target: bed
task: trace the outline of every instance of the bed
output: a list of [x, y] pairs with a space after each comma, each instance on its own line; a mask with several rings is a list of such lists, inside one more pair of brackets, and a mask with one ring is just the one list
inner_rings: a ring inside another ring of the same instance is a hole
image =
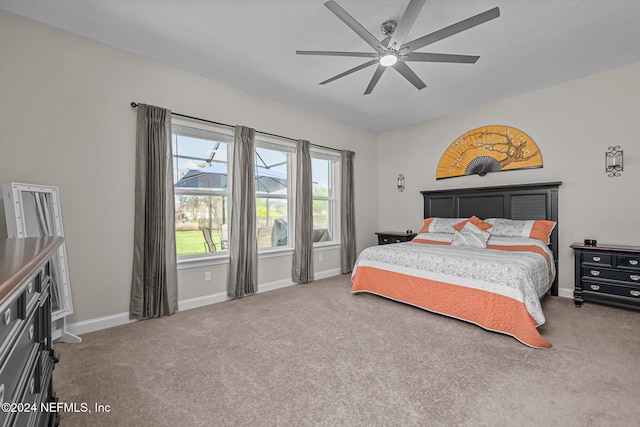
[[425, 221], [422, 231], [410, 242], [376, 246], [365, 249], [358, 257], [352, 275], [352, 293], [370, 293], [475, 324], [489, 330], [512, 336], [524, 344], [536, 348], [549, 348], [552, 344], [541, 336], [537, 329], [545, 320], [539, 300], [546, 294], [558, 295], [557, 265], [558, 255], [558, 192], [561, 182], [429, 191], [423, 191]]

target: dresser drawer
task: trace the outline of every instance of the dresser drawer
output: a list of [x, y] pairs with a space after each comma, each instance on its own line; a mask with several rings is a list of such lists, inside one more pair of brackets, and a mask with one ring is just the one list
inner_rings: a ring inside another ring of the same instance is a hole
[[404, 237], [388, 236], [379, 236], [379, 245], [396, 243], [400, 243], [408, 240]]
[[15, 401], [19, 387], [19, 381], [24, 372], [27, 367], [32, 366], [33, 360], [37, 358], [39, 346], [36, 342], [36, 325], [34, 313], [32, 313], [28, 320], [24, 323], [17, 340], [11, 351], [3, 362], [0, 368], [0, 387], [3, 391], [3, 402], [10, 402]]
[[617, 259], [617, 266], [621, 267], [632, 268], [636, 269], [640, 271], [640, 256], [618, 256]]
[[24, 315], [24, 299], [22, 295], [16, 299], [4, 310], [0, 314], [0, 341], [2, 344], [0, 347], [0, 358], [6, 353], [13, 340], [11, 337], [15, 338], [15, 334], [20, 326], [21, 319]]
[[608, 269], [599, 268], [595, 267], [582, 267], [582, 276], [585, 277], [601, 279], [617, 280], [620, 281], [629, 282], [629, 284], [638, 284], [640, 287], [640, 272]]
[[585, 280], [582, 287], [584, 291], [588, 291], [600, 293], [616, 295], [634, 298], [640, 300], [640, 288], [621, 285], [599, 282], [594, 282]]
[[605, 266], [612, 266], [613, 258], [611, 254], [595, 252], [588, 252], [582, 254], [582, 263], [595, 264]]
[[30, 420], [36, 418], [37, 414], [40, 410], [39, 403], [40, 386], [38, 365], [35, 363], [29, 375], [26, 380], [26, 388], [18, 402], [24, 405], [21, 411], [18, 411], [12, 425], [18, 427], [25, 427], [31, 425]]
[[[43, 427], [58, 426], [60, 421], [54, 422], [51, 418], [58, 415], [46, 410], [42, 411], [38, 410], [35, 414], [35, 419], [32, 420], [33, 426]], [[44, 381], [39, 398], [38, 409], [40, 409], [42, 404], [47, 405], [54, 400], [51, 398], [51, 371], [48, 372], [41, 375], [44, 379]]]
[[378, 245], [382, 245], [389, 244], [405, 242], [411, 241], [416, 235], [415, 233], [408, 234], [397, 232], [376, 232], [378, 239]]
[[36, 277], [28, 282], [26, 287], [24, 291], [24, 296], [26, 303], [26, 311], [29, 312], [32, 310], [33, 304], [35, 304], [39, 295], [38, 288], [39, 290], [38, 280]]

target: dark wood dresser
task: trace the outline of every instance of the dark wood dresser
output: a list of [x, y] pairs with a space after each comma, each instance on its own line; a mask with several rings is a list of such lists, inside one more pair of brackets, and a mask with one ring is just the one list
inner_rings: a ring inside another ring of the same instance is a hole
[[640, 247], [632, 246], [598, 244], [597, 246], [586, 246], [579, 243], [575, 243], [570, 246], [574, 249], [575, 261], [575, 278], [574, 301], [576, 306], [580, 307], [584, 301], [602, 303], [630, 309], [640, 310]]
[[391, 231], [381, 231], [383, 232], [378, 232], [374, 233], [378, 236], [378, 245], [390, 244], [395, 243], [406, 242], [411, 240], [417, 235], [414, 233], [401, 232]]
[[65, 241], [60, 237], [7, 239], [0, 242], [0, 399], [2, 406], [0, 413], [0, 426], [49, 426], [59, 424], [59, 418], [56, 406], [53, 401], [51, 380], [54, 364], [57, 358], [53, 351], [51, 339], [51, 265], [57, 249]]

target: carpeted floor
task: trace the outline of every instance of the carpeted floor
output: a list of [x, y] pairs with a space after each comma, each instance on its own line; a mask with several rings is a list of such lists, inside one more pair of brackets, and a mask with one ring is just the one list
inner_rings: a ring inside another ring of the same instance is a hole
[[[539, 329], [555, 346], [546, 350], [528, 348], [509, 336], [486, 331], [476, 326], [368, 294], [350, 295], [350, 276], [339, 276], [182, 312], [166, 318], [143, 321], [84, 335], [82, 344], [55, 344], [62, 357], [54, 372], [54, 392], [62, 403], [86, 403], [91, 412], [63, 412], [61, 426], [525, 426], [640, 426], [640, 313], [594, 304], [586, 304], [578, 310], [569, 299], [546, 297], [542, 304], [548, 322]], [[95, 404], [109, 405], [109, 412], [95, 413]]]

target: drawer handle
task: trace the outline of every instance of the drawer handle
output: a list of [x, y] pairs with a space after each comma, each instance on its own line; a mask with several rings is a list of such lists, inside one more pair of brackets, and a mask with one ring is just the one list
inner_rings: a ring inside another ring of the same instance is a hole
[[601, 258], [597, 256], [593, 256], [595, 257], [592, 257], [593, 261], [598, 262], [602, 259]]
[[32, 293], [33, 289], [33, 282], [29, 282], [27, 286], [27, 291], [29, 294]]
[[597, 290], [596, 291], [600, 289], [600, 286], [592, 284], [591, 286], [590, 284], [590, 288], [593, 290]]
[[10, 323], [11, 317], [11, 308], [10, 308], [6, 310], [4, 314], [4, 321], [5, 325], [8, 325]]
[[636, 290], [630, 290], [630, 294], [635, 297], [639, 297], [640, 295], [640, 291]]
[[32, 377], [29, 385], [30, 393], [30, 394], [34, 394], [35, 388], [35, 379], [36, 378]]
[[631, 275], [629, 276], [631, 280], [636, 281], [640, 281], [640, 276], [638, 275]]
[[630, 261], [629, 259], [629, 264], [632, 265], [638, 265], [638, 260], [632, 259]]
[[600, 274], [600, 272], [595, 270], [592, 270], [590, 271], [591, 275], [595, 276], [599, 276]]
[[34, 334], [34, 325], [31, 325], [29, 329], [29, 340], [33, 340]]

